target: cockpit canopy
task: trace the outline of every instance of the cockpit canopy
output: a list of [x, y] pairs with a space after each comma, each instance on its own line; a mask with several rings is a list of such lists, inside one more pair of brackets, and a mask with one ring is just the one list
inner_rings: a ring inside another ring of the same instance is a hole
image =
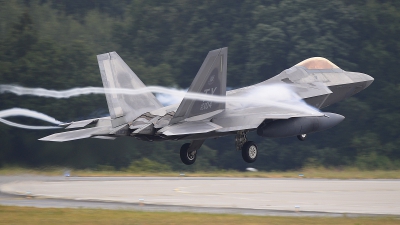
[[324, 58], [320, 57], [314, 57], [305, 60], [295, 65], [296, 66], [300, 66], [304, 67], [308, 69], [338, 69], [339, 67], [334, 64], [330, 61]]

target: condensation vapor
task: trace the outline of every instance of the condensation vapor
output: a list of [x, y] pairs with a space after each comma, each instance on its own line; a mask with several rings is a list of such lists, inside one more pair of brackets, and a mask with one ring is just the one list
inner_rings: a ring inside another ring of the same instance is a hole
[[177, 96], [177, 95], [166, 94], [162, 93], [157, 93], [156, 96], [157, 100], [163, 105], [166, 106], [180, 103], [183, 99], [183, 98], [187, 92], [187, 88], [186, 90], [181, 89], [171, 88], [171, 89], [176, 91], [181, 92], [181, 94]]
[[145, 88], [135, 89], [126, 89], [120, 88], [114, 89], [95, 87], [91, 87], [75, 88], [61, 91], [42, 89], [44, 88], [29, 88], [11, 85], [0, 85], [0, 93], [10, 92], [19, 95], [30, 95], [43, 97], [62, 98], [68, 98], [81, 95], [94, 94], [100, 94], [109, 93], [116, 94], [135, 95], [152, 92], [154, 93], [158, 93], [158, 97], [163, 103], [170, 104], [179, 103], [184, 98], [206, 101], [233, 103], [240, 104], [244, 107], [251, 105], [261, 105], [275, 107], [279, 107], [313, 114], [314, 113], [318, 114], [318, 110], [304, 103], [298, 95], [287, 85], [273, 85], [253, 86], [252, 88], [248, 88], [244, 96], [216, 96], [197, 93], [187, 92], [181, 90], [156, 86], [150, 86]]
[[4, 123], [8, 125], [25, 129], [58, 129], [61, 127], [51, 126], [32, 126], [28, 125], [20, 124], [3, 119], [4, 118], [9, 117], [22, 116], [29, 117], [45, 121], [51, 123], [56, 124], [60, 124], [63, 122], [56, 120], [56, 119], [45, 114], [41, 113], [31, 110], [19, 108], [11, 108], [13, 109], [9, 109], [0, 111], [0, 122]]
[[307, 112], [311, 113], [316, 112], [320, 112], [319, 110], [309, 105], [294, 91], [292, 86], [284, 84], [271, 84], [267, 85], [260, 85], [251, 87], [244, 95], [246, 99], [257, 99], [257, 103], [251, 102], [251, 101], [241, 105], [243, 107], [259, 106], [266, 105], [270, 105], [287, 109], [294, 110], [301, 112]]

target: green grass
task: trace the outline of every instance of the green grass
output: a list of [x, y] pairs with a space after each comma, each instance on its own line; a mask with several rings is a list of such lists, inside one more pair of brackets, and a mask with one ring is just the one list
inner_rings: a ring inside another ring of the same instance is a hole
[[350, 225], [361, 224], [365, 225], [374, 224], [400, 224], [400, 219], [393, 217], [368, 217], [352, 218], [342, 217], [338, 218], [322, 217], [285, 217], [263, 216], [232, 215], [226, 214], [183, 213], [167, 212], [145, 212], [139, 211], [117, 210], [87, 209], [65, 209], [43, 208], [5, 206], [0, 206], [0, 224], [28, 224], [32, 225], [61, 224], [94, 224], [98, 225], [107, 224], [111, 224], [115, 225], [122, 224], [186, 224], [194, 225], [201, 224], [224, 224], [228, 225], [239, 224], [243, 225], [250, 224], [271, 224], [278, 225], [283, 224], [287, 225], [302, 224], [325, 224], [323, 225], [338, 224]]
[[[307, 168], [299, 171], [275, 172], [267, 172], [263, 171], [257, 172], [222, 171], [202, 172], [185, 172], [185, 177], [241, 177], [264, 178], [315, 178], [338, 179], [400, 179], [400, 170], [384, 170], [364, 171], [353, 168], [348, 168], [339, 170], [337, 169], [329, 169], [321, 167], [322, 168]], [[136, 172], [114, 171], [77, 170], [70, 171], [71, 176], [151, 176], [172, 177], [176, 177], [180, 176], [181, 172]], [[55, 168], [49, 168], [40, 170], [38, 169], [29, 169], [14, 167], [0, 169], [0, 175], [14, 175], [29, 174], [36, 175], [59, 176], [63, 175], [63, 169]], [[299, 176], [301, 174], [304, 176]]]

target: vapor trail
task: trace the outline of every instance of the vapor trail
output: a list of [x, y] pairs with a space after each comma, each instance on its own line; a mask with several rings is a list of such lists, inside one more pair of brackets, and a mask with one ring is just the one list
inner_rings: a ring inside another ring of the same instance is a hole
[[[260, 86], [255, 89], [256, 96], [252, 96], [253, 90], [249, 91], [247, 96], [243, 97], [227, 96], [217, 96], [198, 93], [184, 92], [181, 90], [174, 89], [156, 86], [151, 86], [144, 88], [137, 89], [111, 88], [90, 87], [76, 88], [61, 91], [42, 89], [44, 88], [29, 88], [11, 85], [0, 85], [0, 93], [10, 92], [19, 95], [30, 95], [43, 97], [62, 98], [68, 98], [81, 95], [94, 94], [103, 94], [107, 93], [114, 94], [137, 95], [147, 93], [158, 93], [173, 96], [176, 98], [185, 98], [197, 100], [228, 103], [238, 103], [246, 105], [251, 104], [273, 106], [311, 113], [312, 112], [318, 112], [316, 109], [309, 106], [303, 102], [300, 97], [293, 97], [297, 95], [288, 87], [281, 85], [270, 85]], [[272, 94], [269, 89], [273, 87], [277, 88], [283, 92], [292, 92], [288, 99], [280, 99], [279, 101], [272, 99], [270, 95], [266, 95], [265, 93]], [[298, 103], [298, 107], [293, 107], [294, 103]], [[262, 96], [264, 98], [259, 98], [260, 93], [264, 93]]]
[[20, 124], [16, 123], [0, 118], [0, 122], [1, 122], [8, 125], [20, 128], [27, 129], [34, 129], [38, 130], [49, 129], [60, 129], [60, 127], [50, 126], [33, 126]]
[[[153, 92], [171, 95], [184, 97], [186, 95], [182, 91], [156, 86], [151, 86], [144, 88], [136, 89], [114, 88], [91, 87], [75, 88], [61, 91], [42, 89], [44, 88], [29, 88], [11, 85], [0, 85], [0, 93], [9, 92], [19, 95], [30, 95], [42, 97], [63, 98], [67, 98], [74, 97], [82, 95], [95, 94], [103, 94], [108, 93], [113, 94], [117, 94], [136, 95]], [[205, 97], [202, 96], [198, 98], [206, 98], [209, 95], [204, 95]], [[196, 99], [196, 96], [192, 97]]]
[[8, 125], [26, 129], [57, 129], [61, 127], [49, 126], [33, 126], [20, 124], [16, 123], [3, 119], [3, 118], [15, 116], [22, 116], [29, 117], [42, 120], [48, 122], [55, 124], [59, 124], [63, 122], [56, 120], [56, 119], [45, 114], [30, 110], [26, 109], [18, 108], [11, 108], [13, 109], [9, 109], [0, 111], [0, 122], [4, 123]]
[[185, 98], [205, 101], [222, 102], [244, 103], [255, 102], [260, 103], [259, 99], [255, 100], [250, 98], [217, 96], [197, 93], [188, 92], [184, 92], [181, 90], [174, 89], [156, 86], [149, 86], [145, 88], [136, 89], [114, 88], [88, 87], [79, 88], [75, 88], [67, 90], [60, 91], [43, 89], [44, 88], [29, 88], [17, 86], [9, 85], [0, 85], [0, 93], [10, 92], [19, 95], [30, 95], [42, 97], [63, 98], [67, 98], [74, 97], [82, 95], [95, 94], [106, 94], [104, 93], [116, 94], [137, 95], [151, 92], [164, 94], [173, 96], [181, 98]]
[[183, 96], [187, 93], [188, 89], [180, 89], [172, 88], [170, 89], [175, 90], [180, 92], [183, 94], [180, 96], [172, 95], [160, 93], [156, 93], [156, 95], [155, 95], [157, 99], [162, 105], [166, 106], [176, 104], [181, 102], [183, 98]]

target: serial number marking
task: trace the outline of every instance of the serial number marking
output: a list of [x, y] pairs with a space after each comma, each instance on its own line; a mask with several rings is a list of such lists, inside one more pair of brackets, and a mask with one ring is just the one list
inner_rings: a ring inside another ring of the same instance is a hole
[[[210, 109], [212, 106], [212, 102], [208, 101], [203, 101], [203, 102], [200, 107], [201, 112], [203, 110], [205, 110]], [[213, 88], [204, 89], [203, 91], [206, 95], [207, 94], [210, 92], [211, 95], [215, 95], [214, 94], [217, 89], [217, 87], [215, 87]]]

